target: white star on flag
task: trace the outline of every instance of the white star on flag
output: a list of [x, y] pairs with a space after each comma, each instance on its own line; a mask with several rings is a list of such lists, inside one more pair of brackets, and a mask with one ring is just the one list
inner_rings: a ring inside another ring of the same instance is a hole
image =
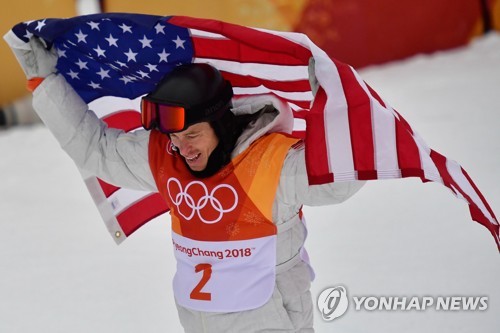
[[63, 57], [67, 58], [66, 53], [66, 51], [61, 49], [57, 49], [57, 53], [59, 58]]
[[83, 34], [83, 33], [80, 29], [79, 32], [76, 34], [75, 35], [78, 39], [77, 43], [78, 42], [82, 42], [86, 43], [86, 37], [88, 36], [87, 34]]
[[144, 35], [143, 39], [142, 39], [138, 41], [142, 44], [142, 48], [143, 48], [147, 47], [152, 48], [151, 43], [154, 40], [150, 39], [146, 39], [148, 38]]
[[98, 74], [101, 78], [102, 81], [105, 78], [110, 78], [109, 73], [108, 75], [109, 71], [110, 70], [104, 70], [102, 67], [98, 73], [97, 71], [97, 76]]
[[128, 76], [124, 76], [118, 79], [123, 81], [125, 85], [133, 81], [134, 80], [130, 77]]
[[84, 62], [80, 59], [77, 60], [79, 61], [75, 63], [81, 70], [84, 69], [88, 69], [87, 64], [87, 62]]
[[97, 48], [94, 48], [94, 50], [97, 54], [99, 56], [105, 57], [105, 50], [101, 49], [99, 45], [98, 44]]
[[134, 52], [129, 48], [128, 52], [124, 53], [127, 57], [127, 62], [129, 62], [133, 60], [134, 61], [136, 61], [136, 55], [139, 54]]
[[165, 26], [164, 26], [159, 23], [155, 26], [156, 33], [158, 34], [160, 33], [165, 34], [164, 30], [165, 28]]
[[145, 65], [150, 71], [150, 72], [157, 71], [158, 71], [157, 66], [157, 65], [147, 63], [149, 64]]
[[182, 40], [177, 34], [177, 38], [174, 40], [173, 41], [176, 45], [176, 49], [179, 48], [185, 49], [184, 48], [184, 46], [185, 40]]
[[70, 70], [70, 71], [66, 73], [73, 79], [79, 79], [78, 74], [79, 73], [72, 71], [74, 70]]
[[166, 53], [165, 49], [162, 49], [164, 50], [160, 53], [158, 53], [158, 55], [160, 58], [159, 62], [160, 62], [164, 61], [168, 63], [168, 59], [167, 58], [170, 54], [171, 53]]
[[99, 23], [98, 22], [94, 22], [90, 21], [92, 22], [87, 22], [87, 23], [91, 28], [91, 30], [97, 29], [96, 30], [100, 31], [99, 27]]
[[88, 85], [90, 86], [94, 89], [101, 89], [100, 84], [96, 83], [95, 83], [91, 81]]
[[129, 67], [124, 63], [122, 62], [117, 60], [116, 63], [121, 67]]
[[124, 22], [123, 24], [119, 26], [122, 30], [123, 33], [127, 32], [132, 33], [131, 26], [127, 26]]
[[136, 73], [140, 75], [141, 75], [142, 78], [146, 77], [149, 78], [149, 74], [145, 72], [144, 72], [141, 70], [140, 70]]
[[117, 43], [118, 39], [114, 38], [110, 33], [109, 37], [105, 38], [106, 42], [107, 40], [109, 44], [109, 46], [113, 46], [118, 47]]
[[37, 28], [36, 26], [35, 30], [41, 31], [42, 28], [46, 25], [45, 21], [47, 20], [45, 19], [41, 21], [38, 21], [37, 24]]
[[34, 34], [28, 31], [26, 31], [26, 35], [25, 33], [24, 37], [29, 40], [33, 35]]

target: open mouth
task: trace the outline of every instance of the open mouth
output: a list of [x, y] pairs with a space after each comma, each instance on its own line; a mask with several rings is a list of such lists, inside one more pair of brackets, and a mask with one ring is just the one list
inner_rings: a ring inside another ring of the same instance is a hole
[[201, 153], [199, 153], [194, 156], [190, 158], [186, 157], [185, 158], [188, 163], [192, 163], [194, 162], [200, 157]]

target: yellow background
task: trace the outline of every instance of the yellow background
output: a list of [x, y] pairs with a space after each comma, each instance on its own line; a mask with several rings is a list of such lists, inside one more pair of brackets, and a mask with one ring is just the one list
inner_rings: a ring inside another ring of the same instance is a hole
[[[104, 5], [105, 12], [129, 12], [162, 15], [184, 15], [205, 18], [211, 18], [248, 26], [287, 31], [292, 31], [299, 25], [304, 9], [311, 0], [191, 0], [180, 2], [161, 0], [105, 0]], [[0, 21], [2, 36], [18, 22], [50, 17], [59, 18], [76, 16], [76, 1], [68, 0], [16, 0], [11, 2], [3, 12]], [[0, 105], [10, 102], [26, 94], [25, 85], [25, 77], [6, 43], [2, 42], [0, 46], [0, 69], [3, 76], [0, 85]], [[500, 31], [500, 0], [493, 0], [492, 9], [492, 20], [495, 28]], [[479, 34], [482, 26], [478, 23], [471, 36]]]
[[214, 0], [210, 1], [204, 0], [190, 0], [182, 3], [171, 1], [145, 0], [138, 1], [134, 0], [106, 0], [104, 10], [107, 12], [129, 12], [159, 15], [183, 15], [204, 18], [210, 18], [243, 25], [278, 30], [290, 31], [294, 28], [302, 13], [303, 7], [307, 4], [308, 0]]
[[[17, 23], [24, 21], [50, 17], [58, 18], [65, 17], [71, 17], [76, 15], [75, 2], [66, 0], [39, 0], [35, 1], [29, 0], [14, 0], [7, 2], [3, 2], [0, 23], [0, 30], [2, 37]], [[2, 73], [2, 77], [0, 81], [0, 104], [4, 104], [19, 98], [27, 93], [25, 86], [26, 79], [18, 63], [7, 44], [3, 41], [3, 37], [0, 43], [0, 73]]]

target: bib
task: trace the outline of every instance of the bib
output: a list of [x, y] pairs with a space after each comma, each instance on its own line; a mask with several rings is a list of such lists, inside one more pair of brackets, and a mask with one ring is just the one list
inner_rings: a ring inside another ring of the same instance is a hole
[[270, 134], [260, 138], [215, 174], [206, 178], [196, 178], [190, 173], [181, 157], [170, 150], [170, 141], [168, 136], [152, 130], [149, 147], [149, 161], [159, 192], [170, 207], [172, 219], [172, 242], [177, 265], [177, 270], [173, 282], [174, 292], [177, 302], [182, 306], [199, 311], [218, 312], [233, 312], [254, 309], [266, 303], [273, 293], [275, 284], [276, 242], [277, 229], [272, 220], [272, 208], [284, 159], [288, 151], [298, 140], [279, 133]]

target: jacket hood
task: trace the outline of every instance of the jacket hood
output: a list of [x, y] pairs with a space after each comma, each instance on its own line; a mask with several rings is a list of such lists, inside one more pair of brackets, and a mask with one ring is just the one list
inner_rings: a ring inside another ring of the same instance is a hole
[[250, 146], [257, 139], [269, 133], [280, 132], [290, 134], [292, 133], [294, 121], [292, 111], [286, 102], [274, 95], [270, 94], [261, 94], [263, 95], [246, 96], [233, 98], [233, 107], [231, 111], [237, 116], [242, 115], [261, 113], [260, 116], [248, 124], [236, 142], [235, 147], [232, 153], [233, 158]]

